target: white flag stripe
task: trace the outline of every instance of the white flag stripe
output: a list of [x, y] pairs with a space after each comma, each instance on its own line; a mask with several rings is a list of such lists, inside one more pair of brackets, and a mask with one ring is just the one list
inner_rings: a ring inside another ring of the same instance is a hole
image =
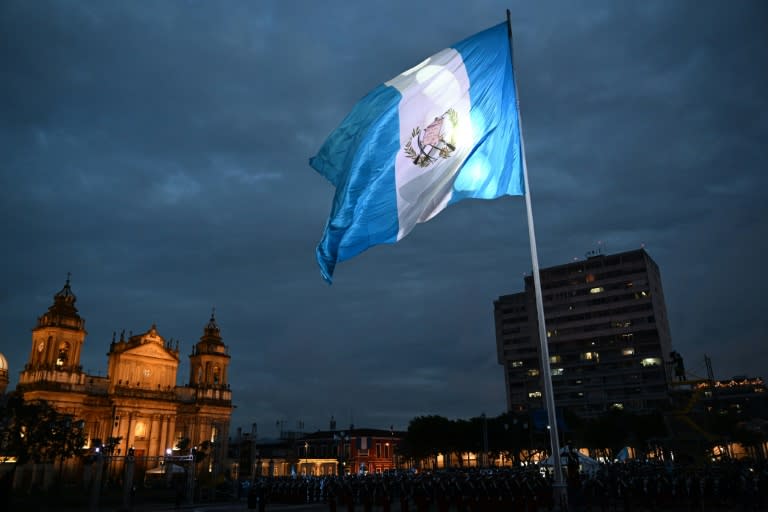
[[[397, 89], [403, 97], [398, 108], [401, 146], [395, 161], [395, 178], [399, 227], [397, 239], [401, 239], [409, 233], [417, 223], [426, 222], [446, 207], [451, 198], [454, 179], [469, 150], [474, 145], [470, 116], [469, 79], [461, 56], [455, 49], [449, 48], [438, 53], [386, 83]], [[441, 127], [440, 132], [455, 143], [455, 149], [444, 159], [434, 146], [419, 147], [419, 136], [414, 136], [414, 130], [419, 129], [422, 143], [434, 141], [437, 126]], [[403, 149], [409, 141], [415, 152], [433, 160], [426, 166], [420, 166]], [[450, 108], [455, 112], [456, 126], [446, 115]], [[432, 123], [432, 129], [426, 132]]]

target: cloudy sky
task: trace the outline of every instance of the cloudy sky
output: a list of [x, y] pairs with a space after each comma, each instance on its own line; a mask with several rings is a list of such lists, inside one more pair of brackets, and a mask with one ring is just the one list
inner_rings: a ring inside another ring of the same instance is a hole
[[[258, 424], [260, 434], [273, 435], [277, 421], [325, 429], [332, 414], [343, 425], [404, 428], [415, 415], [438, 414], [453, 418], [500, 414], [506, 408], [502, 368], [496, 360], [492, 302], [500, 295], [520, 291], [531, 266], [523, 199], [459, 202], [394, 246], [379, 246], [337, 267], [333, 287], [322, 281], [313, 255], [333, 200], [333, 187], [308, 166], [308, 160], [351, 108], [369, 90], [456, 41], [504, 20], [506, 7], [512, 9], [516, 62], [540, 261], [543, 267], [568, 262], [599, 246], [612, 253], [644, 246], [661, 268], [674, 345], [694, 374], [705, 375], [704, 354], [711, 355], [716, 378], [743, 374], [768, 377], [768, 322], [765, 315], [768, 127], [768, 7], [763, 1], [517, 2], [446, 0], [440, 2], [260, 1], [59, 2], [8, 0], [0, 3], [0, 212], [3, 246], [0, 269], [0, 348], [10, 363], [12, 388], [31, 350], [30, 330], [72, 271], [72, 286], [88, 332], [81, 363], [88, 372], [104, 374], [112, 331], [145, 332], [154, 321], [163, 337], [180, 339], [184, 355], [199, 338], [213, 308], [232, 356], [230, 378], [236, 405], [232, 426]], [[179, 371], [179, 384], [189, 380], [186, 356]]]

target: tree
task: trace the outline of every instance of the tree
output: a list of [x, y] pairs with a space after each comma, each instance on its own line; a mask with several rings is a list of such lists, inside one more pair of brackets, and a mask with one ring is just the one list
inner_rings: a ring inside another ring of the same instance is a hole
[[610, 459], [613, 459], [623, 447], [627, 445], [631, 437], [629, 429], [632, 422], [629, 415], [622, 410], [611, 410], [600, 416], [584, 421], [581, 436], [586, 446], [592, 452], [600, 452], [607, 450], [604, 455]]
[[71, 416], [57, 412], [50, 404], [43, 400], [25, 401], [19, 393], [12, 393], [0, 411], [0, 438], [2, 442], [1, 450], [7, 455], [16, 456], [17, 462], [21, 464], [31, 461], [37, 463], [53, 462], [58, 459], [62, 461], [80, 453], [86, 439], [85, 426], [83, 420], [77, 421]]
[[403, 447], [407, 451], [406, 455], [418, 461], [429, 458], [433, 460], [433, 465], [436, 466], [436, 461], [438, 453], [448, 454], [452, 443], [451, 428], [451, 421], [444, 417], [433, 415], [431, 416], [421, 416], [413, 419], [409, 424]]

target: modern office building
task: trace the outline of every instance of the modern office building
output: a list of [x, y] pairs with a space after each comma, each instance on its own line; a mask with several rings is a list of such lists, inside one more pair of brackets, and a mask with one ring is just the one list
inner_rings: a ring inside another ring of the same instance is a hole
[[[555, 403], [557, 408], [567, 408], [583, 417], [594, 416], [613, 408], [643, 413], [666, 408], [669, 403], [670, 366], [671, 340], [659, 269], [644, 248], [612, 255], [595, 253], [582, 260], [541, 270], [542, 290]], [[523, 292], [499, 297], [494, 304], [498, 359], [504, 370], [508, 410], [513, 412], [544, 408], [539, 354], [540, 348], [533, 279], [527, 275]]]

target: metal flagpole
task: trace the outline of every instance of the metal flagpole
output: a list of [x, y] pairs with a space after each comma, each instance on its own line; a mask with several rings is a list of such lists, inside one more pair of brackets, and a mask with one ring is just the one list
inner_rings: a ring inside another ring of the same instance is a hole
[[553, 493], [555, 509], [567, 510], [567, 499], [566, 486], [563, 476], [560, 452], [559, 439], [549, 357], [547, 333], [544, 314], [542, 293], [531, 202], [521, 116], [519, 95], [514, 70], [512, 30], [510, 9], [506, 9], [507, 17], [508, 34], [513, 70], [513, 78], [520, 136], [520, 146], [524, 184], [524, 193], [527, 216], [530, 247], [538, 323], [538, 330], [540, 345], [540, 358], [541, 376], [544, 386], [544, 395], [548, 417], [548, 424], [553, 462], [554, 474]]

